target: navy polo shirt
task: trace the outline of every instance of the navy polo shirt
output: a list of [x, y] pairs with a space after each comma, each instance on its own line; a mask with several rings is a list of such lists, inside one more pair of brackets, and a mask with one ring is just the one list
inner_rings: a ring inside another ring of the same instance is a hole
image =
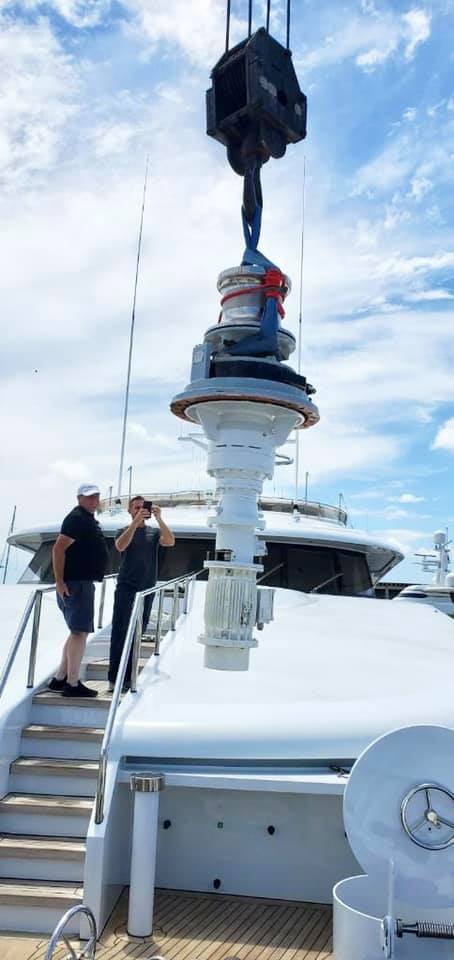
[[[154, 586], [157, 578], [157, 568], [160, 531], [145, 525], [137, 528], [129, 545], [122, 555], [122, 559], [118, 576], [118, 583], [126, 586], [137, 591], [143, 590]], [[119, 531], [118, 536], [123, 532]]]

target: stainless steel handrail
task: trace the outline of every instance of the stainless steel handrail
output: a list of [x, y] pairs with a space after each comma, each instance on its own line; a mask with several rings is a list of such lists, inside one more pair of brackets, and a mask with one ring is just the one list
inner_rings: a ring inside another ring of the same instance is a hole
[[145, 597], [155, 593], [159, 593], [158, 618], [157, 622], [154, 655], [158, 656], [160, 652], [161, 630], [163, 609], [164, 591], [173, 586], [173, 593], [171, 623], [171, 631], [175, 629], [178, 612], [179, 600], [179, 583], [185, 583], [185, 590], [183, 601], [183, 613], [187, 614], [188, 606], [189, 583], [197, 578], [204, 570], [203, 568], [197, 572], [193, 572], [136, 593], [124, 645], [106, 724], [100, 753], [98, 777], [95, 805], [95, 824], [101, 824], [104, 818], [104, 802], [108, 753], [113, 729], [129, 657], [132, 650], [131, 681], [130, 689], [132, 693], [136, 693], [139, 655], [142, 636], [143, 607]]
[[[55, 928], [51, 936], [46, 953], [45, 960], [52, 960], [55, 949], [60, 939], [63, 939], [69, 951], [63, 960], [82, 960], [83, 957], [87, 960], [94, 960], [96, 954], [97, 930], [95, 918], [90, 908], [83, 904], [79, 904], [67, 910]], [[76, 951], [63, 933], [64, 929], [69, 921], [77, 914], [84, 915], [87, 919], [90, 930], [90, 935], [86, 946], [80, 951]]]
[[55, 591], [55, 586], [44, 588], [38, 588], [32, 592], [29, 596], [16, 633], [10, 648], [3, 671], [0, 676], [0, 698], [3, 693], [23, 637], [33, 611], [33, 623], [29, 662], [27, 677], [27, 688], [33, 687], [36, 658], [36, 654], [40, 621], [42, 594], [46, 592]]
[[[27, 677], [27, 689], [33, 688], [34, 684], [37, 652], [42, 604], [42, 594], [55, 591], [57, 587], [53, 585], [46, 587], [37, 587], [29, 596], [17, 630], [8, 654], [5, 665], [0, 675], [0, 698], [1, 698], [31, 616], [33, 611], [33, 621]], [[106, 586], [106, 580], [117, 577], [117, 574], [109, 574], [104, 578], [102, 583], [98, 616], [98, 630], [102, 625]]]
[[103, 625], [103, 619], [105, 599], [106, 590], [106, 586], [107, 580], [111, 579], [115, 579], [118, 577], [118, 573], [106, 575], [103, 579], [101, 587], [100, 598], [98, 612], [97, 629], [101, 629]]

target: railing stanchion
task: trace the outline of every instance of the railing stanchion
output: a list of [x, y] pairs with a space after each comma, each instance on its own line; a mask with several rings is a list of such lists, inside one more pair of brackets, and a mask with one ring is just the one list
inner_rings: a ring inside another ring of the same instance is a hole
[[35, 593], [34, 604], [34, 610], [30, 652], [27, 682], [27, 688], [32, 688], [34, 685], [34, 678], [36, 661], [39, 630], [41, 613], [42, 597], [42, 591], [38, 589]]
[[130, 689], [132, 693], [136, 693], [137, 689], [137, 684], [138, 666], [143, 630], [143, 620], [144, 598], [140, 597], [134, 635], [132, 650], [131, 679], [131, 684]]
[[179, 595], [179, 586], [176, 582], [173, 589], [173, 597], [171, 617], [171, 623], [170, 627], [171, 631], [175, 631], [176, 622], [178, 617]]
[[99, 605], [97, 627], [99, 629], [101, 629], [103, 625], [103, 617], [105, 600], [106, 588], [106, 578], [103, 579], [101, 586], [100, 598]]
[[159, 592], [158, 613], [157, 615], [156, 632], [154, 654], [157, 657], [160, 653], [160, 648], [162, 625], [163, 612], [164, 596], [164, 591], [162, 587]]
[[189, 588], [192, 578], [187, 577], [184, 582], [184, 587], [183, 610], [183, 614], [187, 614], [188, 610], [189, 598]]
[[106, 754], [101, 754], [98, 772], [97, 787], [95, 810], [95, 823], [98, 824], [102, 823], [103, 819], [103, 810], [106, 780], [107, 758]]

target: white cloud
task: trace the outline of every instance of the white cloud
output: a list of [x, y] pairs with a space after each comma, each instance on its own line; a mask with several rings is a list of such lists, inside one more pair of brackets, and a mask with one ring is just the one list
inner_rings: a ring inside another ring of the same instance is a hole
[[[185, 0], [155, 0], [151, 3], [147, 0], [122, 0], [123, 5], [136, 21], [128, 27], [146, 44], [149, 56], [166, 47], [175, 48], [180, 54], [184, 53], [196, 66], [205, 68], [213, 65], [213, 53], [217, 52], [219, 57], [222, 52], [222, 39], [225, 28], [225, 0], [193, 0], [189, 3]], [[244, 23], [232, 14], [231, 21], [231, 46], [240, 39], [239, 30], [244, 33]]]
[[419, 176], [421, 177], [416, 176], [411, 179], [411, 187], [410, 196], [418, 202], [433, 188], [433, 184], [431, 180], [425, 177]]
[[423, 502], [426, 498], [409, 493], [404, 493], [397, 497], [388, 497], [388, 500], [398, 503], [409, 504], [413, 504]]
[[140, 423], [134, 422], [129, 422], [128, 427], [128, 433], [133, 439], [144, 440], [150, 439], [148, 431], [144, 425]]
[[401, 54], [407, 62], [413, 58], [418, 46], [429, 38], [431, 30], [431, 17], [425, 10], [414, 8], [401, 15], [389, 10], [381, 9], [379, 17], [373, 3], [362, 4], [363, 17], [343, 17], [337, 30], [326, 36], [322, 45], [297, 57], [300, 63], [307, 70], [340, 63], [344, 60], [354, 58], [357, 65], [366, 72], [370, 72], [387, 61], [391, 56]]
[[410, 122], [412, 122], [416, 119], [416, 115], [417, 113], [416, 108], [412, 107], [409, 107], [404, 111], [403, 116], [404, 119]]
[[405, 299], [410, 302], [439, 301], [454, 300], [454, 294], [453, 294], [446, 290], [441, 288], [435, 288], [437, 289], [422, 290], [407, 294]]
[[44, 171], [54, 165], [62, 149], [65, 127], [77, 108], [76, 100], [79, 86], [78, 74], [70, 57], [63, 51], [45, 19], [29, 25], [0, 15], [0, 86], [2, 93], [0, 101], [0, 179], [5, 184], [18, 186], [30, 172]]
[[454, 417], [447, 420], [438, 430], [432, 445], [432, 449], [443, 449], [454, 453]]
[[80, 28], [93, 27], [100, 23], [110, 10], [112, 0], [18, 0], [2, 0], [2, 4], [6, 9], [19, 6], [26, 11], [33, 11], [45, 13], [50, 9], [54, 10], [71, 25]]
[[404, 33], [406, 41], [405, 52], [405, 59], [410, 60], [413, 58], [418, 46], [430, 37], [431, 29], [431, 16], [423, 9], [415, 9], [410, 10], [402, 16], [402, 20], [404, 27]]
[[54, 474], [59, 478], [66, 480], [77, 480], [80, 482], [87, 478], [89, 470], [86, 464], [82, 461], [73, 461], [59, 460], [50, 464], [49, 469], [50, 475]]

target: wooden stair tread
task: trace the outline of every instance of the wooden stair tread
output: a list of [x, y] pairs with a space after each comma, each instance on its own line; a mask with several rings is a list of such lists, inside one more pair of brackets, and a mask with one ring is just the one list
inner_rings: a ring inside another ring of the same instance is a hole
[[93, 803], [93, 799], [84, 797], [51, 795], [10, 793], [0, 800], [0, 812], [7, 812], [11, 809], [21, 809], [30, 813], [45, 813], [49, 812], [57, 814], [79, 815], [91, 814]]
[[77, 726], [73, 725], [69, 726], [46, 724], [29, 724], [22, 729], [22, 737], [53, 739], [85, 740], [96, 741], [101, 741], [105, 731], [101, 728]]
[[19, 757], [11, 763], [10, 772], [23, 774], [27, 773], [46, 774], [72, 775], [76, 774], [83, 777], [93, 777], [97, 775], [99, 765], [97, 761], [78, 759], [70, 759], [31, 757]]
[[24, 907], [34, 906], [41, 907], [57, 906], [59, 907], [76, 905], [83, 900], [83, 887], [73, 882], [63, 881], [58, 883], [52, 882], [27, 880], [18, 881], [0, 879], [0, 904], [10, 904], [14, 906], [21, 906], [21, 900]]
[[89, 678], [88, 682], [91, 688], [98, 690], [98, 696], [90, 698], [86, 697], [75, 697], [69, 698], [63, 697], [60, 692], [43, 689], [33, 696], [33, 704], [40, 705], [75, 706], [90, 708], [109, 708], [111, 703], [112, 695], [107, 689], [105, 680], [90, 680]]
[[86, 845], [85, 841], [73, 838], [47, 837], [24, 836], [8, 834], [0, 834], [0, 857], [12, 857], [17, 856], [28, 859], [35, 858], [71, 860], [78, 860], [82, 861], [85, 859]]

